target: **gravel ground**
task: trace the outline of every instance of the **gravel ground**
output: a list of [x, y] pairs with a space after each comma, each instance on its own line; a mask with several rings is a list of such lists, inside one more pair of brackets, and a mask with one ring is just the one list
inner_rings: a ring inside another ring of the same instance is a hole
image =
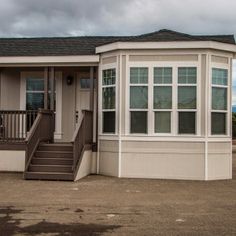
[[100, 176], [89, 176], [78, 182], [24, 181], [21, 174], [12, 174], [0, 173], [0, 236], [23, 235], [80, 235], [146, 235], [236, 235], [236, 154], [234, 154], [233, 171], [234, 175], [233, 180], [203, 182], [201, 181], [144, 180], [140, 179], [122, 179]]

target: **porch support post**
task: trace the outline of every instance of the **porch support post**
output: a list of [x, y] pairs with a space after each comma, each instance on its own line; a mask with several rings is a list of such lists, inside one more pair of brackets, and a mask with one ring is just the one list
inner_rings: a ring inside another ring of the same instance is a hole
[[48, 78], [49, 74], [48, 71], [48, 67], [45, 67], [44, 70], [44, 109], [47, 110], [48, 108]]
[[54, 101], [55, 99], [55, 69], [54, 67], [50, 67], [50, 82], [49, 80], [51, 90], [50, 97], [50, 110], [54, 111], [55, 109]]
[[91, 66], [90, 69], [90, 110], [93, 111], [94, 111], [94, 67]]

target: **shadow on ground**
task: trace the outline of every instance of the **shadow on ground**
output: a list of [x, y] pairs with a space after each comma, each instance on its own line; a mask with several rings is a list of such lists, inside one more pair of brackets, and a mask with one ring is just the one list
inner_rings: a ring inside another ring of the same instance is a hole
[[4, 208], [0, 208], [0, 235], [12, 236], [16, 234], [25, 235], [51, 234], [57, 236], [74, 235], [81, 235], [79, 236], [88, 235], [95, 236], [122, 227], [118, 225], [112, 225], [90, 224], [83, 224], [79, 223], [65, 224], [55, 223], [49, 222], [44, 220], [36, 224], [31, 225], [26, 227], [20, 227], [20, 223], [22, 219], [14, 219], [14, 215], [22, 212], [23, 210], [15, 209], [11, 206]]

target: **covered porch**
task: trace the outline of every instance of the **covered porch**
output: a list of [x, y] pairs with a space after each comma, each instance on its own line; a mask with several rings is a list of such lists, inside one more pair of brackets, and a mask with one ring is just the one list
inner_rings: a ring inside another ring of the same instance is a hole
[[[0, 151], [24, 151], [24, 177], [28, 179], [51, 179], [74, 180], [78, 171], [82, 156], [86, 150], [96, 151], [97, 136], [96, 132], [97, 120], [97, 92], [98, 62], [84, 63], [66, 63], [37, 65], [33, 64], [15, 65], [16, 64], [1, 65], [0, 70]], [[8, 158], [8, 155], [2, 154], [0, 158]], [[45, 173], [40, 176], [37, 173]]]
[[[55, 122], [54, 126], [54, 142], [69, 142], [71, 141], [78, 122], [83, 110], [96, 111], [97, 107], [97, 99], [96, 84], [98, 71], [96, 66], [67, 66], [53, 67], [0, 67], [0, 146], [8, 144], [17, 145], [23, 145], [30, 130], [38, 114], [38, 109], [50, 110], [54, 112], [54, 118]], [[96, 126], [96, 116], [94, 116], [94, 123]]]

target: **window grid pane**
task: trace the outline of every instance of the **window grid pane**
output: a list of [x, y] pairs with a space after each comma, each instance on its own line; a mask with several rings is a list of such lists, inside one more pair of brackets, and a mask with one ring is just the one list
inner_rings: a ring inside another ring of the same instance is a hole
[[196, 132], [196, 112], [179, 112], [179, 129], [179, 134], [195, 134]]
[[131, 86], [130, 89], [130, 108], [133, 109], [147, 109], [148, 107], [148, 87], [146, 86]]
[[103, 85], [114, 85], [115, 83], [116, 78], [116, 74], [115, 69], [110, 69], [106, 70], [103, 70]]
[[196, 86], [178, 86], [178, 109], [196, 109]]
[[170, 133], [171, 131], [171, 112], [155, 112], [155, 133]]
[[213, 68], [212, 71], [212, 84], [217, 85], [227, 85], [228, 83], [228, 71], [225, 69], [221, 69]]
[[227, 88], [223, 88], [213, 87], [212, 90], [212, 109], [215, 110], [227, 110]]
[[130, 129], [130, 133], [142, 133], [146, 134], [147, 132], [147, 112], [143, 111], [131, 111], [130, 113], [131, 117], [130, 122], [131, 122]]
[[179, 67], [178, 70], [178, 83], [181, 84], [196, 84], [197, 75], [197, 71], [196, 67]]
[[172, 87], [170, 86], [155, 86], [153, 95], [154, 103], [153, 105], [154, 109], [171, 109], [172, 107]]
[[154, 68], [154, 83], [157, 84], [171, 84], [172, 82], [172, 68], [170, 67], [156, 67], [158, 68]]
[[108, 88], [103, 88], [103, 107], [101, 108], [106, 109], [115, 109], [115, 87], [106, 87]]
[[212, 135], [225, 135], [226, 133], [226, 113], [218, 113], [212, 112], [211, 115], [211, 131]]
[[103, 133], [115, 133], [115, 112], [103, 112]]
[[130, 83], [133, 84], [147, 84], [148, 82], [148, 68], [144, 67], [140, 67], [142, 68], [130, 68]]

